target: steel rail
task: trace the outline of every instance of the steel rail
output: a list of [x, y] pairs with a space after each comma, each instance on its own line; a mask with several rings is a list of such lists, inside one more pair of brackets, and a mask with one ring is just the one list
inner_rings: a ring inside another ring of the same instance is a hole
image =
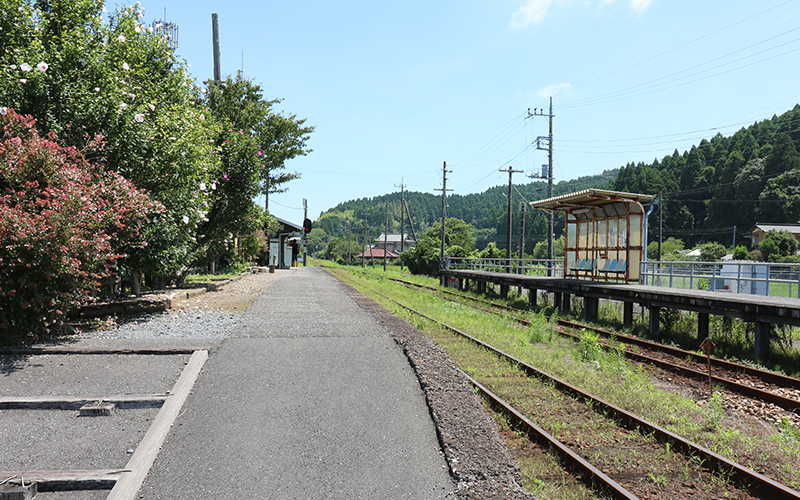
[[583, 477], [591, 486], [612, 498], [624, 500], [638, 500], [638, 497], [633, 494], [555, 438], [533, 422], [513, 407], [469, 375], [458, 369], [467, 379], [474, 386], [485, 396], [491, 406], [508, 417], [513, 427], [520, 431], [525, 432], [529, 439], [553, 451], [569, 469], [576, 472]]
[[613, 404], [596, 397], [568, 383], [546, 373], [470, 335], [410, 307], [369, 287], [362, 285], [369, 290], [393, 302], [401, 307], [429, 320], [457, 334], [518, 366], [530, 376], [547, 381], [563, 392], [577, 398], [593, 401], [595, 408], [599, 408], [600, 413], [604, 412], [611, 415], [629, 430], [636, 430], [644, 435], [651, 435], [660, 443], [669, 443], [688, 457], [699, 456], [710, 469], [724, 476], [729, 476], [736, 485], [769, 500], [800, 499], [800, 493], [761, 474], [728, 459], [706, 448], [657, 425], [639, 417]]
[[[574, 329], [586, 329], [600, 334], [607, 338], [614, 337], [624, 343], [657, 351], [679, 358], [692, 357], [701, 357], [700, 354], [627, 335], [608, 331], [579, 323], [558, 319], [557, 324]], [[711, 378], [713, 382], [724, 385], [731, 391], [746, 397], [757, 399], [776, 405], [788, 411], [800, 410], [800, 400], [788, 397], [712, 374]], [[749, 367], [712, 357], [711, 364], [716, 367], [753, 376], [782, 387], [800, 390], [800, 380], [790, 377]], [[629, 350], [624, 349], [625, 356], [639, 362], [647, 363], [683, 376], [699, 380], [706, 380], [710, 377], [707, 371], [702, 371], [672, 363]], [[393, 279], [393, 281], [441, 292], [462, 298], [488, 304], [494, 307], [517, 312], [525, 311], [508, 306], [461, 294], [402, 280]], [[574, 340], [580, 340], [579, 336], [566, 332], [557, 332]], [[518, 318], [511, 318], [520, 323], [530, 326], [531, 322]], [[491, 313], [488, 309], [479, 308]]]

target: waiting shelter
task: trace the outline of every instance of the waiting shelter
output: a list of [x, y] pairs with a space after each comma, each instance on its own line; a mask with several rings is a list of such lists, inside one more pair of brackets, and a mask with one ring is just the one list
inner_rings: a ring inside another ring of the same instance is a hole
[[269, 244], [270, 255], [269, 258], [269, 265], [273, 265], [279, 269], [288, 269], [297, 264], [298, 258], [302, 255], [303, 235], [303, 226], [278, 217], [274, 218], [281, 224], [281, 228], [276, 236], [270, 239]]
[[643, 252], [645, 213], [642, 203], [651, 202], [655, 196], [594, 189], [586, 190], [530, 203], [533, 208], [565, 212], [565, 235], [564, 277], [589, 279], [595, 281], [638, 282]]

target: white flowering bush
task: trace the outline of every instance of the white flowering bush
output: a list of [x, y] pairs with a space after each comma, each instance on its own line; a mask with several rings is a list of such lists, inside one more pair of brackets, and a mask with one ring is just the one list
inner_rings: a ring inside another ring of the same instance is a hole
[[189, 265], [202, 251], [197, 235], [198, 226], [203, 222], [201, 214], [208, 202], [209, 192], [198, 190], [198, 184], [211, 182], [210, 173], [218, 160], [209, 140], [216, 125], [201, 117], [198, 88], [188, 76], [185, 63], [177, 60], [173, 48], [156, 32], [146, 29], [141, 20], [144, 12], [139, 4], [118, 7], [114, 12], [106, 12], [104, 5], [96, 0], [54, 0], [47, 2], [28, 0], [4, 0], [0, 13], [0, 105], [34, 117], [41, 133], [54, 132], [62, 144], [81, 147], [97, 134], [102, 134], [108, 142], [102, 154], [105, 163], [163, 205], [167, 211], [151, 220], [143, 230], [149, 246], [131, 250], [120, 268], [125, 272], [173, 278]]

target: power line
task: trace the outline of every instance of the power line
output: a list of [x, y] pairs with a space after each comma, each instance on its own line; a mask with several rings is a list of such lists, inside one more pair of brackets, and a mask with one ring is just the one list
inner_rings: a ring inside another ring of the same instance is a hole
[[794, 0], [788, 0], [743, 19], [684, 43], [644, 59], [625, 67], [607, 74], [585, 83], [572, 87], [569, 89], [558, 93], [553, 96], [554, 97], [567, 93], [592, 84], [609, 77], [623, 72], [677, 50], [724, 31], [786, 5]]
[[571, 108], [611, 102], [632, 97], [636, 97], [686, 84], [692, 83], [740, 69], [784, 55], [800, 49], [796, 49], [733, 69], [698, 79], [663, 88], [655, 88], [661, 85], [672, 83], [698, 75], [754, 57], [798, 41], [800, 37], [741, 58], [661, 83], [656, 83], [720, 60], [784, 36], [800, 29], [797, 27], [748, 46], [684, 69], [652, 80], [597, 96], [565, 103], [562, 107]]

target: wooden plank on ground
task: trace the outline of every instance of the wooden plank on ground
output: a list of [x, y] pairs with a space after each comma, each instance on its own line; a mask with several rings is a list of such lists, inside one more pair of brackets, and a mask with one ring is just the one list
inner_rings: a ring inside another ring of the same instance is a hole
[[95, 489], [111, 489], [122, 474], [129, 471], [125, 469], [111, 469], [107, 470], [66, 470], [44, 471], [0, 471], [0, 483], [15, 484], [38, 482], [38, 491], [61, 491]]
[[172, 397], [167, 400], [126, 466], [131, 472], [125, 473], [117, 482], [106, 500], [133, 500], [138, 497], [138, 492], [158, 453], [167, 435], [196, 380], [208, 356], [208, 350], [199, 350], [194, 353], [171, 392]]
[[72, 410], [80, 409], [85, 404], [100, 402], [112, 403], [121, 409], [160, 408], [170, 395], [164, 394], [146, 394], [144, 395], [87, 395], [65, 396], [0, 396], [0, 409], [49, 409]]
[[41, 346], [43, 347], [0, 347], [0, 355], [10, 355], [75, 354], [100, 355], [106, 354], [110, 355], [114, 354], [133, 355], [164, 355], [191, 354], [199, 350], [209, 350], [210, 346], [169, 347], [171, 346], [159, 347], [142, 347], [138, 348], [134, 347], [129, 348], [111, 347]]

